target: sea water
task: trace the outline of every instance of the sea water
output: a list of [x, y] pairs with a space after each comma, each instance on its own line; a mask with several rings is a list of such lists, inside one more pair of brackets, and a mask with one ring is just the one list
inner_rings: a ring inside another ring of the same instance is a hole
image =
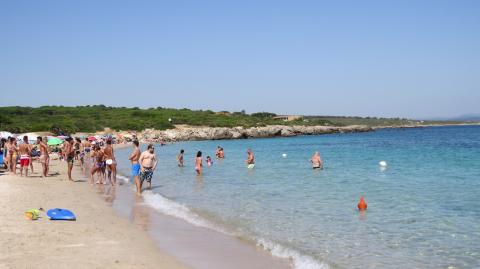
[[[162, 213], [183, 219], [195, 225], [242, 237], [255, 243], [277, 256], [290, 258], [296, 268], [480, 268], [480, 126], [464, 126], [405, 129], [387, 129], [366, 133], [338, 134], [284, 138], [185, 142], [154, 147], [160, 163], [153, 179], [153, 190], [144, 194], [145, 203]], [[203, 157], [211, 156], [214, 161], [211, 167], [204, 165], [204, 174], [198, 177], [194, 170], [194, 158], [198, 150], [203, 151]], [[120, 173], [130, 175], [127, 157], [131, 149], [117, 150]], [[319, 150], [325, 166], [323, 170], [313, 170], [309, 161], [312, 154]], [[257, 164], [254, 169], [247, 169], [245, 163], [247, 148], [254, 150]], [[181, 149], [185, 149], [185, 167], [177, 167], [176, 156]], [[218, 144], [224, 148], [226, 158], [218, 161], [213, 154]], [[363, 195], [369, 207], [366, 212], [359, 212], [356, 205]], [[387, 167], [380, 167], [379, 161], [386, 161]]]

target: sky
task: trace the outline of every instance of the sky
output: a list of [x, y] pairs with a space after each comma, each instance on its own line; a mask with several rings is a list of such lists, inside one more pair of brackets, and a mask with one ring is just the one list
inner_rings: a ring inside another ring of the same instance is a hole
[[14, 1], [0, 0], [0, 106], [84, 105], [101, 104], [112, 106], [164, 107], [255, 112], [265, 111], [283, 114], [367, 116], [418, 118], [450, 117], [465, 114], [480, 114], [480, 1], [407, 0], [357, 1], [207, 1]]

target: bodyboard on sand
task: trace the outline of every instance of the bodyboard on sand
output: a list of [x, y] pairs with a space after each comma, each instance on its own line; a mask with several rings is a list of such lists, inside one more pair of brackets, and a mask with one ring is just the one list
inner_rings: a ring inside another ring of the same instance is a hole
[[47, 214], [51, 221], [52, 220], [63, 220], [74, 221], [76, 220], [76, 216], [69, 210], [65, 209], [55, 208], [47, 211]]

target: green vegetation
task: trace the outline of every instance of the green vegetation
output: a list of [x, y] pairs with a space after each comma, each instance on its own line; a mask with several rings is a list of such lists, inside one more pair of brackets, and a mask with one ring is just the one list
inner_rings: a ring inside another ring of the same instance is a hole
[[45, 131], [56, 133], [93, 132], [102, 130], [107, 127], [116, 130], [134, 130], [138, 131], [150, 128], [161, 130], [172, 128], [176, 125], [182, 124], [196, 126], [223, 127], [234, 127], [238, 126], [249, 127], [272, 125], [322, 125], [341, 126], [352, 125], [389, 126], [427, 124], [433, 122], [422, 122], [405, 119], [346, 117], [320, 116], [308, 116], [303, 119], [287, 122], [280, 119], [273, 119], [277, 115], [273, 113], [263, 112], [254, 113], [249, 115], [244, 112], [230, 112], [224, 111], [218, 112], [198, 110], [164, 108], [160, 107], [146, 109], [119, 107], [110, 107], [102, 105], [89, 106], [66, 107], [62, 106], [44, 106], [36, 108], [26, 107], [0, 107], [0, 131], [6, 130], [15, 133]]
[[415, 125], [438, 124], [454, 124], [465, 123], [458, 121], [425, 121], [415, 120], [400, 118], [390, 118], [368, 117], [355, 117], [333, 116], [305, 116], [304, 119], [308, 121], [312, 120], [313, 121], [321, 120], [328, 121], [337, 126], [358, 125], [364, 125], [372, 127], [385, 126], [394, 126]]
[[187, 109], [174, 109], [158, 107], [146, 109], [118, 107], [110, 107], [102, 105], [67, 107], [61, 106], [44, 106], [36, 108], [26, 107], [0, 107], [0, 130], [5, 130], [16, 133], [26, 132], [49, 131], [55, 133], [93, 132], [101, 130], [107, 127], [116, 130], [143, 130], [147, 128], [153, 128], [159, 130], [174, 128], [174, 125], [183, 124], [195, 126], [224, 127], [232, 127], [241, 126], [245, 127], [262, 126], [277, 124], [284, 125], [295, 124], [328, 125], [332, 123], [324, 120], [315, 120], [309, 123], [299, 122], [286, 122], [272, 118], [276, 114], [268, 113], [258, 113], [258, 115], [247, 115], [244, 111], [231, 113], [225, 111], [216, 113], [212, 111], [195, 111]]

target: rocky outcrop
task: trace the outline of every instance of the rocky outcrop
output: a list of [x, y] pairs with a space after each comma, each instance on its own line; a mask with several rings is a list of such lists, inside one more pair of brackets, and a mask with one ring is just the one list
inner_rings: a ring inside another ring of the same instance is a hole
[[342, 133], [363, 132], [374, 131], [370, 127], [359, 125], [341, 127], [325, 126], [294, 126], [272, 125], [270, 126], [246, 128], [239, 127], [229, 128], [220, 127], [216, 128], [204, 127], [184, 127], [162, 131], [150, 129], [145, 130], [139, 135], [139, 139], [145, 142], [169, 142], [180, 141], [203, 140], [216, 140], [235, 139], [258, 138], [281, 137], [288, 137], [302, 135], [315, 135], [337, 133]]

